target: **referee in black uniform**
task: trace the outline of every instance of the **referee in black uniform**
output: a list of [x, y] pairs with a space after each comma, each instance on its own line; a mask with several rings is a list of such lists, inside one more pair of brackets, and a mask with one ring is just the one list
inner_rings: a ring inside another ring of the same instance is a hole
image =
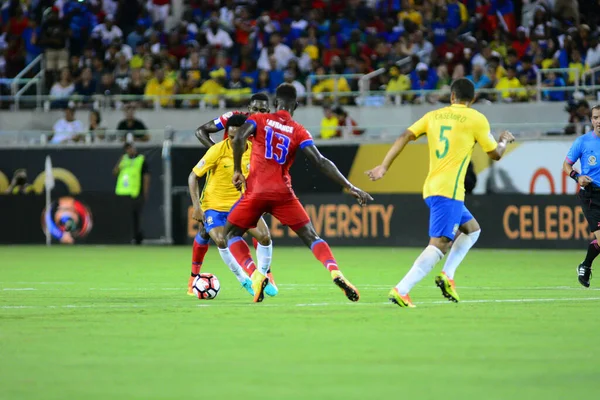
[[[564, 171], [581, 186], [579, 197], [584, 213], [595, 239], [589, 244], [585, 260], [577, 267], [578, 281], [585, 287], [589, 287], [592, 274], [592, 264], [594, 260], [600, 253], [600, 138], [600, 105], [596, 105], [591, 110], [591, 119], [593, 130], [577, 138], [569, 151], [563, 165]], [[579, 160], [581, 164], [581, 172], [574, 170], [573, 166]]]

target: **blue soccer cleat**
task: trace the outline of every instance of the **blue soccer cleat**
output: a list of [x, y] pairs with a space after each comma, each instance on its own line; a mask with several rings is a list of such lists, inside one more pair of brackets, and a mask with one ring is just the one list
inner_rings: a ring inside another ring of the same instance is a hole
[[271, 272], [270, 271], [267, 275], [268, 279], [268, 283], [264, 291], [268, 296], [273, 297], [277, 295], [278, 293], [278, 289]]
[[242, 282], [242, 287], [248, 291], [251, 296], [254, 296], [254, 291], [252, 288], [252, 283], [251, 279], [247, 277], [243, 283]]

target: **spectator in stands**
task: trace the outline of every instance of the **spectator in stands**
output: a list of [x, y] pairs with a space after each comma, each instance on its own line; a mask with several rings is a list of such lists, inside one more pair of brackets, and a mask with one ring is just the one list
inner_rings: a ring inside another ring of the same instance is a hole
[[577, 102], [570, 102], [567, 106], [566, 110], [569, 114], [569, 125], [565, 129], [564, 133], [567, 135], [576, 134], [584, 134], [589, 131], [590, 117], [591, 110], [588, 102], [584, 100], [581, 100]]
[[282, 70], [285, 69], [289, 62], [294, 56], [294, 55], [290, 48], [281, 42], [281, 35], [277, 32], [273, 32], [269, 40], [270, 44], [262, 49], [260, 55], [258, 62], [258, 68], [269, 71], [271, 68], [269, 58], [272, 54], [277, 62], [277, 67]]
[[61, 69], [60, 78], [51, 88], [50, 93], [50, 97], [52, 101], [51, 106], [53, 108], [65, 108], [67, 105], [69, 97], [74, 93], [75, 87], [72, 81], [70, 72], [68, 67]]
[[597, 67], [600, 63], [600, 44], [598, 38], [598, 34], [591, 37], [589, 50], [587, 50], [586, 59], [585, 63], [587, 68], [590, 69]]
[[[580, 21], [579, 9], [578, 0], [555, 0], [554, 5], [554, 12], [557, 18], [563, 21], [569, 21], [575, 25], [579, 25]], [[586, 3], [586, 0], [583, 0], [582, 3]]]
[[91, 34], [92, 38], [96, 39], [100, 41], [101, 46], [108, 47], [117, 38], [122, 39], [123, 35], [122, 31], [119, 27], [114, 24], [114, 15], [106, 15], [104, 22], [98, 25], [93, 29]]
[[92, 96], [97, 93], [97, 84], [93, 77], [91, 68], [87, 67], [82, 69], [81, 78], [75, 85], [75, 94], [81, 97], [80, 101], [85, 104], [89, 104], [92, 100]]
[[4, 52], [4, 56], [6, 61], [6, 65], [5, 72], [6, 77], [11, 78], [15, 77], [25, 66], [25, 51], [24, 47], [23, 42], [20, 37], [18, 37], [11, 35], [7, 35], [7, 47]]
[[534, 16], [533, 20], [530, 25], [529, 32], [529, 36], [533, 41], [537, 41], [541, 45], [545, 45], [546, 41], [550, 39], [551, 28], [552, 28], [551, 24], [544, 8], [542, 7], [537, 7]]
[[337, 107], [333, 112], [338, 121], [337, 137], [346, 138], [346, 139], [350, 138], [364, 134], [365, 130], [363, 129], [357, 129], [358, 125], [356, 121], [348, 115], [348, 112], [341, 107]]
[[528, 32], [526, 28], [521, 26], [517, 28], [517, 34], [516, 39], [512, 42], [512, 47], [516, 52], [519, 59], [523, 58], [529, 49], [531, 41], [528, 37]]
[[[392, 66], [389, 71], [389, 80], [386, 87], [386, 93], [394, 97], [390, 99], [395, 102], [395, 95], [400, 92], [406, 91], [411, 89], [411, 85], [410, 78], [406, 75], [401, 73], [400, 68], [396, 66]], [[397, 100], [404, 102], [407, 96], [402, 96]]]
[[576, 49], [572, 49], [571, 54], [570, 61], [568, 65], [569, 70], [568, 77], [568, 81], [569, 85], [574, 85], [577, 79], [582, 79], [584, 72], [588, 70], [586, 66], [581, 59], [581, 53]]
[[41, 30], [36, 21], [31, 19], [27, 28], [23, 32], [22, 36], [24, 43], [26, 54], [26, 65], [29, 65], [37, 57], [42, 53], [42, 49], [38, 45]]
[[[351, 89], [348, 82], [345, 77], [333, 77], [320, 80], [313, 88], [313, 93], [316, 94], [319, 101], [330, 101], [335, 100], [338, 96], [340, 102], [345, 104], [349, 102], [349, 97], [343, 95], [346, 93], [350, 93]], [[316, 75], [325, 75], [325, 71], [322, 67], [316, 70]], [[329, 95], [325, 96], [320, 93], [328, 93]]]
[[122, 136], [125, 137], [131, 133], [135, 141], [139, 141], [144, 142], [148, 141], [150, 137], [147, 132], [147, 128], [145, 124], [140, 120], [135, 117], [135, 105], [130, 103], [125, 106], [125, 119], [121, 120], [117, 125], [117, 129]]
[[522, 61], [521, 66], [517, 68], [520, 76], [524, 75], [527, 85], [536, 85], [537, 81], [537, 77], [539, 70], [533, 63], [533, 58], [527, 54], [526, 56], [522, 57]]
[[229, 34], [224, 29], [220, 27], [218, 17], [213, 17], [210, 21], [209, 26], [205, 33], [207, 42], [211, 46], [222, 49], [228, 49], [233, 46], [233, 42]]
[[325, 106], [323, 109], [324, 113], [324, 117], [322, 118], [321, 123], [320, 137], [323, 139], [331, 139], [339, 136], [338, 127], [339, 123], [338, 119], [330, 106]]
[[135, 96], [143, 96], [145, 92], [146, 83], [142, 78], [141, 71], [140, 68], [131, 70], [131, 78], [128, 84], [127, 89], [122, 93], [125, 94]]
[[119, 87], [119, 92], [122, 93], [126, 92], [129, 86], [131, 79], [131, 72], [128, 61], [123, 53], [118, 53], [117, 58], [117, 66], [114, 71], [113, 75], [114, 75], [116, 85]]
[[[552, 72], [547, 75], [547, 78], [542, 82], [542, 86], [546, 88], [552, 88], [565, 87], [566, 83], [562, 77], [553, 72]], [[544, 90], [542, 93], [545, 100], [552, 101], [561, 101], [561, 102], [566, 100], [566, 94], [564, 91]]]
[[240, 68], [233, 68], [231, 72], [231, 78], [226, 82], [224, 93], [227, 99], [226, 106], [229, 107], [234, 107], [236, 108], [246, 104], [249, 98], [252, 93], [250, 86], [242, 79], [242, 74]]
[[448, 71], [450, 75], [453, 75], [455, 67], [460, 64], [464, 61], [464, 45], [457, 40], [457, 36], [455, 32], [449, 31], [447, 37], [447, 41], [443, 44], [437, 48], [437, 53], [438, 59], [448, 65]]
[[257, 92], [274, 93], [272, 90], [272, 86], [270, 80], [270, 75], [268, 71], [266, 70], [260, 70], [257, 81], [255, 87], [255, 91]]
[[152, 106], [155, 97], [157, 97], [159, 102], [162, 107], [170, 107], [174, 104], [171, 96], [175, 93], [175, 82], [172, 78], [166, 77], [164, 68], [160, 66], [156, 66], [154, 72], [154, 77], [148, 81], [145, 90], [145, 94], [148, 106]]
[[126, 42], [132, 49], [136, 49], [139, 43], [143, 43], [145, 40], [144, 34], [145, 30], [144, 22], [142, 20], [138, 20], [136, 24], [135, 30], [130, 33], [127, 37]]
[[67, 48], [68, 30], [64, 23], [59, 19], [57, 7], [52, 7], [45, 21], [42, 25], [40, 35], [39, 44], [44, 50], [44, 54], [45, 68], [46, 72], [50, 74], [50, 79], [46, 80], [52, 83], [51, 75], [56, 72], [68, 66], [68, 62], [69, 56]]
[[95, 109], [92, 109], [89, 114], [89, 125], [88, 132], [92, 140], [95, 141], [101, 140], [105, 138], [105, 133], [106, 129], [101, 126], [102, 119], [99, 111]]
[[151, 13], [153, 21], [158, 22], [164, 22], [168, 17], [170, 13], [171, 0], [151, 0], [147, 3], [149, 3], [149, 10]]
[[55, 144], [59, 144], [74, 141], [82, 140], [85, 129], [81, 121], [75, 119], [75, 108], [74, 104], [70, 103], [65, 110], [65, 117], [58, 120], [53, 127], [53, 133], [50, 139], [50, 143]]
[[465, 77], [470, 80], [474, 83], [476, 90], [481, 89], [489, 88], [493, 85], [490, 79], [487, 75], [486, 76], [484, 67], [480, 64], [473, 65], [472, 74]]
[[515, 66], [509, 66], [506, 68], [507, 76], [500, 79], [499, 80], [495, 88], [501, 91], [501, 96], [503, 101], [508, 102], [514, 101], [519, 98], [517, 89], [523, 88], [522, 84], [517, 77], [517, 72]]
[[[411, 82], [411, 90], [435, 90], [437, 84], [438, 78], [435, 70], [431, 69], [425, 63], [419, 62], [415, 69], [411, 74], [410, 78]], [[417, 103], [422, 103], [427, 99], [427, 95], [423, 96], [419, 95], [412, 100]]]
[[306, 90], [303, 84], [299, 82], [296, 78], [296, 73], [293, 68], [288, 68], [284, 74], [284, 82], [292, 84], [296, 88], [297, 96], [298, 101], [302, 103], [304, 102], [306, 95]]
[[466, 28], [468, 21], [468, 13], [466, 7], [462, 3], [457, 0], [447, 0], [447, 7], [448, 13], [447, 22], [447, 26], [457, 32], [462, 32]]
[[210, 79], [206, 80], [199, 88], [199, 94], [205, 95], [203, 99], [207, 105], [215, 107], [219, 105], [219, 102], [224, 91], [224, 87], [226, 79], [226, 74], [224, 69], [217, 69], [219, 70], [214, 70], [209, 73]]
[[97, 87], [97, 94], [102, 95], [108, 96], [117, 95], [121, 93], [120, 87], [115, 83], [115, 78], [113, 72], [109, 70], [105, 70], [102, 74], [100, 83]]
[[422, 62], [430, 65], [431, 61], [431, 57], [434, 51], [434, 48], [432, 44], [424, 38], [422, 31], [418, 30], [412, 34], [411, 39], [412, 45], [410, 54], [412, 55], [415, 54], [419, 56]]

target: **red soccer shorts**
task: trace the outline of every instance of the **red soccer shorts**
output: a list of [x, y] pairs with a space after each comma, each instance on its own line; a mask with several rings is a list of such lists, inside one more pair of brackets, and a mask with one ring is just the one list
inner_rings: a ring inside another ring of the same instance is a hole
[[228, 222], [238, 227], [245, 229], [255, 228], [259, 219], [264, 213], [268, 213], [279, 220], [284, 225], [289, 226], [292, 230], [296, 231], [311, 222], [304, 208], [297, 198], [291, 198], [288, 200], [272, 200], [253, 198], [242, 196], [240, 200], [232, 207], [228, 217]]

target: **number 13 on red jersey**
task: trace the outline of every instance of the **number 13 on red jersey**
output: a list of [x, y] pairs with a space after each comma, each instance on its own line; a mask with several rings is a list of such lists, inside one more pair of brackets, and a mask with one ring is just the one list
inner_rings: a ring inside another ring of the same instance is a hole
[[269, 126], [265, 126], [265, 159], [274, 159], [277, 163], [282, 165], [286, 163], [287, 157], [289, 152], [289, 148], [291, 141], [289, 137], [273, 130], [273, 128]]

